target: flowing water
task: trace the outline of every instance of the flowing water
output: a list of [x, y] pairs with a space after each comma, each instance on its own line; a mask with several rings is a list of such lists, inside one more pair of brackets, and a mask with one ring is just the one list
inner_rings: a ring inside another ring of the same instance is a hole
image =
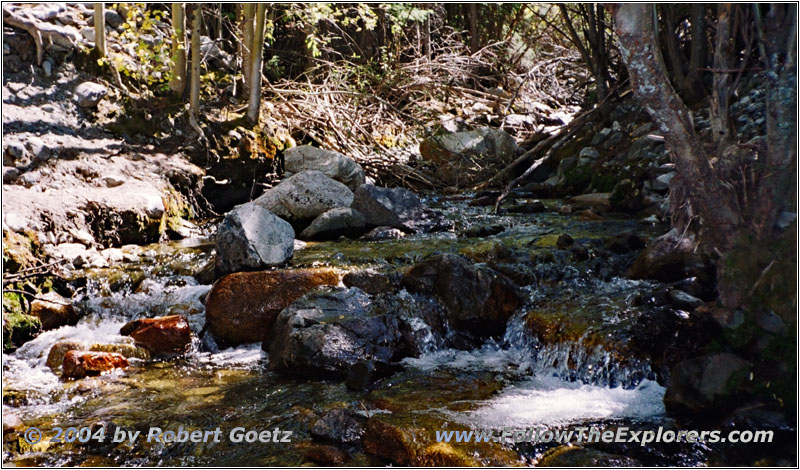
[[[525, 312], [533, 305], [562, 316], [590, 316], [608, 329], [625, 322], [631, 314], [631, 298], [654, 288], [655, 284], [613, 277], [600, 280], [567, 264], [558, 266], [560, 282], [541, 280], [528, 288], [529, 302], [509, 323], [505, 335], [471, 350], [443, 349], [442, 342], [420, 319], [414, 325], [426, 338], [422, 356], [403, 360], [403, 371], [378, 383], [372, 392], [350, 391], [339, 381], [288, 378], [271, 373], [259, 343], [219, 351], [209, 335], [194, 344], [190, 353], [181, 359], [162, 362], [133, 361], [129, 370], [75, 381], [60, 380], [45, 364], [49, 349], [57, 340], [78, 340], [90, 343], [125, 343], [131, 339], [119, 335], [119, 328], [131, 319], [183, 313], [196, 334], [204, 327], [204, 298], [211, 286], [198, 284], [192, 276], [211, 258], [213, 245], [200, 240], [135, 248], [140, 261], [75, 274], [87, 279], [76, 302], [85, 315], [77, 325], [43, 333], [13, 353], [3, 355], [3, 407], [52, 437], [54, 427], [101, 426], [146, 432], [149, 427], [211, 429], [220, 426], [225, 434], [235, 427], [293, 430], [292, 444], [258, 443], [148, 443], [141, 439], [132, 444], [60, 444], [44, 442], [31, 446], [21, 439], [5, 439], [4, 462], [25, 465], [302, 465], [310, 463], [304, 456], [312, 440], [308, 427], [319, 414], [336, 407], [350, 408], [366, 416], [385, 415], [423, 427], [431, 437], [437, 429], [536, 427], [563, 429], [575, 426], [671, 426], [662, 403], [664, 391], [646, 361], [624, 360], [601, 345], [583, 347], [581, 338], [545, 344], [525, 329]], [[579, 242], [632, 230], [651, 236], [659, 230], [622, 219], [582, 220], [549, 212], [531, 215], [493, 216], [487, 208], [469, 207], [464, 201], [429, 200], [447, 212], [460, 228], [475, 224], [503, 224], [507, 230], [489, 239], [468, 239], [449, 234], [428, 234], [381, 242], [344, 241], [309, 244], [296, 252], [291, 267], [332, 266], [342, 271], [373, 266], [408, 266], [434, 252], [462, 252], [481, 248], [488, 240], [531, 253], [550, 251], [558, 234], [569, 233]], [[676, 452], [644, 455], [646, 464], [702, 464], [704, 449], [695, 447]], [[553, 444], [509, 446], [516, 463], [532, 464]], [[353, 455], [350, 465], [383, 465], [387, 462], [364, 453], [359, 446], [343, 447]]]

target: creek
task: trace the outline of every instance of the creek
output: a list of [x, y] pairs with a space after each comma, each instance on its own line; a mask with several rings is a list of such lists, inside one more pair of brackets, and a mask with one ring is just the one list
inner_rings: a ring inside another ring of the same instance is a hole
[[[584, 219], [550, 210], [537, 214], [492, 215], [487, 207], [470, 207], [464, 198], [428, 197], [427, 203], [446, 212], [460, 230], [476, 225], [501, 224], [506, 230], [488, 238], [463, 238], [450, 233], [427, 234], [377, 242], [341, 241], [310, 243], [297, 251], [289, 267], [330, 266], [343, 273], [367, 267], [405, 268], [434, 252], [475, 253], [491, 243], [550, 259], [552, 279], [542, 276], [526, 289], [528, 301], [509, 322], [504, 334], [470, 350], [444, 349], [436, 335], [429, 331], [421, 356], [402, 360], [400, 371], [376, 383], [371, 391], [349, 391], [341, 381], [302, 379], [281, 376], [269, 370], [267, 356], [258, 343], [220, 350], [209, 335], [195, 341], [190, 352], [178, 360], [147, 362], [133, 360], [129, 369], [93, 378], [62, 380], [45, 365], [50, 347], [59, 340], [78, 340], [90, 343], [118, 343], [132, 341], [118, 332], [131, 319], [174, 314], [185, 315], [196, 335], [204, 326], [204, 298], [212, 286], [199, 284], [192, 275], [213, 257], [213, 242], [204, 239], [128, 248], [140, 261], [74, 272], [72, 277], [83, 285], [74, 301], [84, 314], [78, 324], [46, 332], [3, 357], [3, 408], [19, 416], [26, 426], [36, 426], [50, 438], [54, 427], [106, 426], [137, 430], [145, 434], [150, 427], [211, 430], [219, 426], [225, 435], [235, 427], [260, 430], [293, 430], [292, 444], [260, 443], [148, 443], [140, 438], [134, 445], [102, 443], [71, 444], [6, 442], [3, 461], [17, 465], [131, 465], [284, 466], [309, 464], [306, 455], [317, 440], [308, 429], [323, 412], [344, 407], [364, 416], [381, 416], [405, 430], [421, 430], [412, 440], [431, 442], [437, 429], [517, 428], [542, 427], [555, 430], [581, 426], [645, 429], [676, 426], [665, 414], [662, 400], [665, 390], [648, 360], [626, 356], [628, 352], [608, 350], [608, 343], [589, 341], [592, 335], [613, 336], [614, 329], [624, 329], [640, 313], [632, 300], [658, 288], [657, 283], [585, 271], [552, 255], [558, 234], [569, 233], [579, 244], [633, 231], [648, 239], [664, 230], [635, 220], [610, 217]], [[704, 463], [709, 450], [701, 444], [646, 448], [632, 444], [605, 446], [609, 454], [633, 456], [646, 465], [696, 465]], [[502, 448], [496, 445], [469, 448], [471, 457], [482, 463], [535, 463], [554, 443], [524, 443]], [[545, 342], [527, 328], [526, 313], [537, 308], [545, 318], [586, 320], [586, 331]], [[352, 455], [349, 465], [384, 465], [389, 462], [368, 453], [357, 443], [338, 446]], [[553, 210], [561, 201], [547, 200], [544, 205]]]

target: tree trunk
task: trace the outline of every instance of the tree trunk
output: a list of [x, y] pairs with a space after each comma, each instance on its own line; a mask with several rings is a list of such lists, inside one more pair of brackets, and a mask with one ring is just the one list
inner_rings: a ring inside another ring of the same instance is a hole
[[244, 88], [245, 94], [249, 96], [251, 75], [251, 65], [252, 49], [254, 33], [254, 21], [256, 10], [256, 5], [252, 3], [244, 3], [242, 10], [242, 20], [241, 24], [242, 38], [242, 69]]
[[470, 50], [473, 54], [480, 49], [480, 40], [478, 26], [478, 5], [475, 3], [469, 3], [467, 6], [467, 17], [470, 39]]
[[[427, 14], [422, 26], [422, 52], [429, 61], [431, 58], [431, 18], [432, 13], [428, 15]], [[430, 5], [426, 4], [426, 6], [434, 6]]]
[[685, 95], [686, 100], [690, 103], [694, 103], [699, 101], [704, 97], [705, 93], [700, 68], [705, 66], [706, 62], [707, 47], [706, 43], [707, 39], [705, 20], [706, 6], [701, 3], [696, 3], [692, 5], [691, 20], [691, 54], [687, 72]]
[[203, 137], [202, 131], [197, 120], [200, 101], [200, 63], [201, 59], [200, 46], [201, 10], [202, 4], [189, 4], [187, 7], [187, 15], [191, 23], [191, 76], [189, 116], [192, 127]]
[[250, 91], [249, 104], [247, 114], [248, 119], [254, 123], [258, 123], [260, 109], [261, 77], [263, 57], [263, 50], [266, 16], [266, 3], [259, 3], [257, 8], [253, 41], [251, 49], [251, 68]]
[[173, 32], [171, 49], [172, 71], [172, 76], [169, 83], [169, 87], [174, 94], [178, 96], [182, 95], [185, 89], [186, 83], [186, 69], [187, 65], [186, 54], [185, 24], [184, 5], [181, 3], [171, 3]]
[[686, 88], [686, 77], [684, 69], [684, 61], [681, 55], [677, 36], [675, 32], [676, 21], [674, 11], [674, 6], [669, 4], [661, 4], [659, 7], [662, 13], [663, 30], [662, 41], [667, 53], [672, 71], [672, 78], [673, 82], [683, 95]]
[[105, 12], [104, 3], [94, 3], [94, 14], [95, 40], [96, 48], [100, 57], [106, 57], [107, 52], [106, 49], [105, 20]]
[[710, 121], [714, 139], [720, 141], [720, 148], [724, 147], [732, 138], [734, 134], [729, 112], [730, 98], [732, 93], [731, 86], [733, 74], [732, 70], [734, 66], [734, 53], [735, 39], [732, 31], [733, 13], [733, 4], [719, 4], [717, 19], [717, 35], [714, 56], [713, 91], [710, 104]]
[[736, 196], [729, 188], [723, 185], [716, 174], [694, 129], [690, 112], [669, 83], [661, 55], [655, 41], [652, 4], [618, 4], [609, 6], [613, 12], [622, 57], [628, 70], [635, 93], [663, 134], [675, 164], [678, 174], [676, 183], [684, 186], [686, 197], [684, 208], [672, 204], [673, 224], [680, 229], [685, 229], [695, 217], [699, 218], [698, 231], [702, 240], [710, 250], [724, 251], [730, 247], [742, 222]]
[[767, 93], [767, 150], [763, 164], [760, 169], [759, 196], [760, 208], [753, 218], [757, 236], [764, 241], [772, 234], [775, 221], [781, 210], [797, 211], [796, 203], [797, 149], [797, 4], [772, 4], [769, 12], [764, 33], [769, 67]]

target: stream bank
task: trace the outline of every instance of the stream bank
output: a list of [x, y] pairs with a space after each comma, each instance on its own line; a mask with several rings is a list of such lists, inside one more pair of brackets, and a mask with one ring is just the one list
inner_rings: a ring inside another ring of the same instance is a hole
[[[456, 115], [443, 115], [434, 139], [421, 146], [417, 163], [448, 183], [442, 191], [418, 194], [372, 185], [348, 158], [331, 157], [332, 165], [292, 166], [291, 151], [269, 147], [271, 159], [251, 151], [262, 139], [228, 122], [210, 129], [224, 134], [216, 154], [202, 150], [182, 133], [158, 140], [132, 119], [122, 128], [106, 121], [129, 111], [115, 105], [113, 88], [102, 92], [68, 60], [50, 62], [50, 72], [10, 66], [4, 77], [4, 266], [19, 277], [14, 292], [4, 293], [4, 462], [44, 465], [340, 465], [597, 464], [684, 465], [760, 463], [779, 465], [795, 463], [794, 424], [771, 393], [744, 387], [750, 371], [792, 376], [782, 358], [759, 368], [740, 358], [747, 350], [780, 352], [792, 323], [767, 312], [742, 328], [741, 314], [718, 308], [713, 260], [694, 254], [694, 240], [668, 230], [670, 180], [677, 174], [658, 134], [635, 102], [616, 103], [610, 122], [591, 122], [506, 199], [498, 214], [491, 211], [500, 191], [471, 192], [467, 188], [523, 153], [513, 138], [484, 124], [496, 122], [492, 109], [481, 111], [462, 127], [448, 128]], [[470, 445], [435, 443], [435, 431], [507, 426], [565, 428], [581, 426], [682, 429], [691, 426], [776, 430], [778, 438], [772, 445], [558, 446], [554, 444]], [[147, 432], [150, 426], [213, 429], [221, 418], [232, 427], [293, 430], [297, 439], [288, 447], [181, 443], [29, 445], [21, 435], [27, 427], [89, 426]], [[763, 131], [763, 98], [755, 90], [735, 103], [744, 118], [741, 126], [745, 142]], [[250, 325], [232, 313], [264, 308], [245, 304], [269, 285], [270, 312]], [[250, 243], [248, 219], [270, 227], [269, 243]], [[16, 36], [9, 61], [32, 55], [32, 42]], [[699, 132], [709, 132], [708, 115], [702, 108], [693, 117]], [[267, 179], [283, 157], [284, 181]], [[230, 281], [227, 297], [211, 295]], [[727, 335], [739, 350], [715, 339]], [[696, 393], [705, 382], [715, 386], [704, 394]], [[42, 271], [37, 260], [58, 263]]]

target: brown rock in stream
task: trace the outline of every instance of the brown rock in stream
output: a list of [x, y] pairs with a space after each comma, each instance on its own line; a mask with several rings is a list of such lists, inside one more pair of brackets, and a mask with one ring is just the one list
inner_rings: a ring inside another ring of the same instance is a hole
[[137, 344], [144, 347], [155, 354], [167, 355], [180, 354], [186, 352], [191, 344], [192, 332], [185, 317], [178, 315], [172, 315], [163, 317], [138, 319], [128, 323], [120, 330], [120, 334], [132, 337]]
[[210, 332], [219, 340], [230, 345], [259, 342], [263, 340], [271, 329], [279, 312], [313, 288], [322, 285], [337, 285], [340, 279], [332, 269], [303, 269], [301, 270], [286, 270], [234, 273], [219, 279], [213, 287], [206, 302], [206, 321]]
[[125, 357], [120, 354], [112, 353], [71, 350], [66, 353], [63, 364], [62, 377], [67, 378], [81, 378], [89, 376], [98, 376], [118, 368], [127, 368], [129, 364]]

